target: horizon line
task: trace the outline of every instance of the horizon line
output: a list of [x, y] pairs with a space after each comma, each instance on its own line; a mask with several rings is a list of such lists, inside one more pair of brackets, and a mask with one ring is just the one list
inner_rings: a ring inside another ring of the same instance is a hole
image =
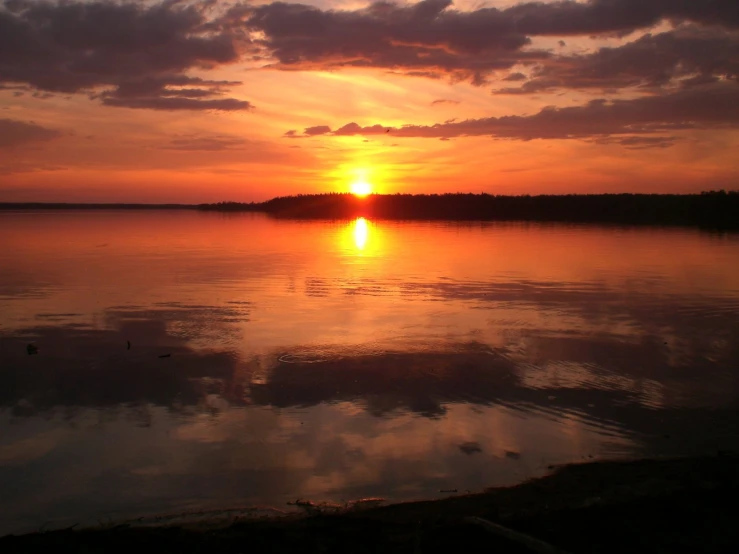
[[0, 208], [11, 206], [76, 206], [145, 207], [194, 208], [213, 205], [226, 204], [261, 205], [277, 199], [318, 197], [323, 196], [341, 196], [354, 197], [361, 200], [371, 197], [403, 196], [408, 197], [451, 196], [487, 196], [501, 198], [581, 197], [626, 196], [660, 196], [660, 197], [717, 195], [724, 194], [728, 195], [739, 194], [739, 189], [706, 190], [698, 192], [680, 193], [621, 192], [593, 193], [532, 194], [496, 194], [485, 192], [478, 193], [470, 192], [420, 193], [372, 193], [360, 196], [350, 192], [299, 193], [291, 195], [276, 196], [264, 201], [247, 201], [225, 200], [210, 202], [187, 203], [173, 202], [160, 202], [156, 203], [142, 202], [117, 202], [113, 201], [97, 202], [62, 201], [0, 201]]

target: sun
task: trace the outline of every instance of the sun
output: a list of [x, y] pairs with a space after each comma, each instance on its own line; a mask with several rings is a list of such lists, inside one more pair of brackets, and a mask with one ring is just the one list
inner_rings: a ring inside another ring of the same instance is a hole
[[352, 194], [356, 196], [363, 197], [369, 195], [372, 191], [372, 187], [369, 183], [364, 180], [357, 180], [351, 184], [350, 190]]

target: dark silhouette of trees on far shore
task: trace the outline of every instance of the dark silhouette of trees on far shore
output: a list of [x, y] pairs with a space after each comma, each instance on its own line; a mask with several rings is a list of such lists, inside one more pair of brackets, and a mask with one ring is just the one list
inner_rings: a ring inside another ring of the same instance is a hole
[[278, 218], [323, 219], [346, 219], [362, 216], [375, 219], [406, 220], [497, 221], [587, 222], [635, 225], [685, 225], [716, 229], [739, 229], [739, 191], [710, 190], [697, 194], [620, 194], [511, 196], [461, 193], [370, 195], [362, 198], [349, 193], [306, 194], [274, 198], [262, 203], [223, 202], [208, 204], [119, 204], [41, 203], [0, 203], [0, 210], [34, 209], [77, 210], [99, 209], [196, 210], [224, 212], [263, 212]]
[[484, 194], [406, 194], [357, 196], [347, 193], [332, 193], [278, 197], [263, 203], [248, 203], [224, 202], [197, 206], [203, 210], [230, 211], [261, 211], [276, 217], [291, 218], [341, 219], [362, 216], [378, 219], [415, 220], [513, 220], [579, 222], [599, 222], [631, 224], [687, 225], [715, 228], [739, 228], [739, 191], [718, 190], [686, 195], [668, 194], [627, 194], [508, 196]]

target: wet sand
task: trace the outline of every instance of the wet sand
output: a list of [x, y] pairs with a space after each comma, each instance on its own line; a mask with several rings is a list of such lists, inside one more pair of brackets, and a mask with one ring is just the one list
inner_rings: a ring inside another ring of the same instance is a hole
[[511, 554], [536, 550], [489, 530], [477, 517], [546, 543], [556, 552], [585, 553], [612, 553], [623, 552], [676, 553], [681, 552], [726, 553], [739, 551], [739, 535], [734, 531], [739, 511], [739, 456], [725, 451], [716, 456], [627, 462], [598, 462], [554, 468], [553, 474], [512, 487], [491, 489], [479, 494], [454, 495], [440, 500], [413, 502], [380, 507], [341, 510], [305, 506], [306, 515], [291, 514], [279, 517], [216, 519], [183, 525], [146, 525], [131, 523], [94, 529], [52, 531], [0, 538], [0, 551], [6, 553], [40, 551], [109, 552], [132, 552], [138, 550], [166, 552], [250, 552], [371, 553], [493, 552]]

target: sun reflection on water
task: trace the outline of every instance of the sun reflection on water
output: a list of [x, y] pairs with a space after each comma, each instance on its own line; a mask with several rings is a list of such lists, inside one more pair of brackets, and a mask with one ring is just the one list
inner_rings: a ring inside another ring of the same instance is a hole
[[359, 216], [344, 222], [337, 231], [337, 246], [343, 259], [343, 263], [366, 265], [371, 263], [375, 271], [383, 271], [382, 264], [378, 265], [387, 253], [386, 249], [388, 238], [386, 229], [379, 227], [373, 220]]
[[368, 240], [369, 234], [369, 230], [367, 222], [365, 218], [359, 216], [354, 222], [353, 237], [354, 235], [354, 242], [358, 250], [364, 250]]

